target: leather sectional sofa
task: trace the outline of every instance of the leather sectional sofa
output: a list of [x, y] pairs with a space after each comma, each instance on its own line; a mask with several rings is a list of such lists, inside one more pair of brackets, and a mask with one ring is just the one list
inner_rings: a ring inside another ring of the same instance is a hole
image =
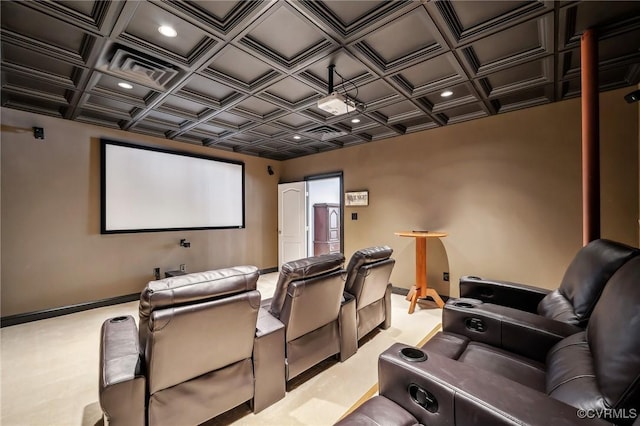
[[[390, 286], [388, 280], [393, 264], [390, 247], [380, 247], [358, 251], [345, 272], [343, 254], [330, 254], [287, 263], [282, 266], [273, 298], [264, 301], [256, 289], [258, 270], [252, 266], [243, 266], [180, 276], [149, 282], [141, 294], [139, 309], [139, 328], [131, 316], [114, 318], [104, 321], [101, 334], [99, 398], [106, 425], [197, 425], [248, 401], [256, 413], [285, 396], [286, 382], [327, 358], [336, 355], [342, 361], [356, 353], [358, 337], [378, 326], [388, 328], [390, 320]], [[345, 278], [349, 283], [349, 291], [345, 291]]]
[[[476, 292], [464, 290], [465, 298], [448, 300], [443, 311], [443, 331], [437, 334], [420, 349], [396, 343], [379, 357], [379, 395], [369, 400], [341, 421], [338, 425], [510, 425], [514, 424], [543, 425], [601, 424], [640, 425], [640, 265], [639, 250], [613, 242], [601, 240], [590, 244], [580, 251], [568, 269], [559, 292], [573, 307], [571, 316], [566, 303], [560, 303], [562, 313], [555, 320], [539, 312], [490, 303], [467, 296], [492, 295], [485, 290]], [[512, 286], [498, 283], [495, 295]], [[510, 298], [501, 296], [484, 300], [508, 302]], [[583, 280], [575, 281], [582, 273]], [[557, 300], [558, 294], [549, 297]]]

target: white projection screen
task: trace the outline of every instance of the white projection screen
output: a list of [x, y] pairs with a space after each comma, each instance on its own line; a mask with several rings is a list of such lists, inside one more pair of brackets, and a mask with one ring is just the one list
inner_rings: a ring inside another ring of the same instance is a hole
[[101, 139], [101, 234], [120, 233], [229, 228], [245, 228], [244, 182], [244, 163], [199, 155], [145, 147]]

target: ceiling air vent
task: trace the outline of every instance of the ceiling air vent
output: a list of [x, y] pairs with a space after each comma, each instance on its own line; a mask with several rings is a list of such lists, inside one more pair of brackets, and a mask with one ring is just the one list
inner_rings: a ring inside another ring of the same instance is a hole
[[118, 47], [114, 53], [111, 59], [106, 66], [106, 71], [117, 77], [128, 81], [135, 82], [162, 90], [166, 90], [170, 83], [178, 74], [179, 70], [169, 64], [145, 54]]
[[323, 141], [343, 136], [349, 133], [335, 127], [327, 126], [328, 125], [323, 125], [311, 129], [307, 131], [302, 133], [311, 138], [316, 139]]

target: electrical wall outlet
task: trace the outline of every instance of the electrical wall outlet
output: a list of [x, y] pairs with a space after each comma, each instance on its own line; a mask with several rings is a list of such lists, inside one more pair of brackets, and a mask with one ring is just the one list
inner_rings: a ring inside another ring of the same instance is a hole
[[447, 282], [449, 281], [449, 272], [443, 272], [443, 280]]

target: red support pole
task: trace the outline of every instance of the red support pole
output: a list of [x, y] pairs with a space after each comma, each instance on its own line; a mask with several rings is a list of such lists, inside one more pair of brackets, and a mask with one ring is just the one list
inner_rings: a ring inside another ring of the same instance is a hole
[[600, 238], [600, 174], [599, 133], [598, 48], [597, 32], [593, 29], [588, 29], [581, 35], [581, 66], [582, 116], [582, 164], [583, 222], [583, 245], [587, 244], [592, 240]]

